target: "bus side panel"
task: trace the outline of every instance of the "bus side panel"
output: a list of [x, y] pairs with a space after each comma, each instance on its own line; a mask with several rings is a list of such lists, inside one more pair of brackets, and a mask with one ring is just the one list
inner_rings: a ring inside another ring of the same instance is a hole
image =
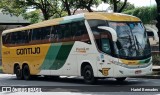
[[74, 65], [76, 65], [74, 60], [72, 59], [76, 59], [76, 56], [75, 56], [71, 54], [72, 48], [74, 44], [74, 42], [65, 42], [61, 43], [56, 43], [54, 44], [53, 42], [49, 49], [44, 61], [43, 62], [43, 63], [40, 68], [41, 70], [39, 74], [41, 74], [45, 75], [46, 73], [46, 72], [50, 71], [50, 75], [64, 75], [75, 74], [73, 73], [68, 73], [73, 70], [69, 67], [71, 66]]
[[85, 63], [89, 63], [91, 65], [95, 76], [97, 76], [97, 63], [96, 65], [97, 61], [97, 57], [96, 59], [97, 55], [95, 48], [94, 49], [93, 44], [89, 44], [84, 42], [79, 42], [78, 40], [75, 44], [75, 47], [73, 49], [74, 52], [73, 52], [77, 57], [77, 59], [78, 63], [77, 61], [78, 66], [77, 64], [78, 70], [78, 76], [81, 76], [81, 66], [84, 62], [85, 65]]
[[[4, 73], [9, 73], [13, 74], [14, 72], [13, 73], [14, 64], [18, 63], [22, 69], [22, 65], [25, 63], [28, 64], [30, 69], [30, 73], [33, 75], [35, 75], [40, 72], [39, 68], [43, 62], [47, 52], [50, 45], [51, 44], [43, 44], [41, 45], [33, 45], [27, 46], [11, 47], [4, 47], [3, 45], [2, 50], [2, 59], [3, 69]], [[39, 50], [36, 49], [39, 48]]]

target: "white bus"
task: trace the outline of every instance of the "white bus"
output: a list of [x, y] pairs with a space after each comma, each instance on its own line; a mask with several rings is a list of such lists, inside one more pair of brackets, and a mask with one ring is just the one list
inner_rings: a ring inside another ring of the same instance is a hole
[[87, 13], [64, 17], [56, 19], [50, 20], [27, 26], [8, 30], [5, 30], [2, 34], [2, 61], [3, 73], [16, 74], [17, 78], [26, 80], [30, 79], [33, 75], [56, 76], [83, 76], [86, 83], [93, 83], [99, 78], [115, 78], [119, 81], [124, 81], [127, 77], [144, 75], [152, 73], [152, 61], [150, 44], [144, 27], [140, 19], [136, 17], [117, 13], [112, 13], [95, 12], [91, 13]]

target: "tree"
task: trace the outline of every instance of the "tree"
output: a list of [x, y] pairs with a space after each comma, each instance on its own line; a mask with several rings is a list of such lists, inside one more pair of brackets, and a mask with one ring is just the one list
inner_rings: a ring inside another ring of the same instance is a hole
[[[159, 40], [160, 41], [160, 0], [155, 0], [157, 4], [157, 17], [156, 18], [157, 22], [156, 27], [158, 28], [158, 32]], [[160, 43], [159, 44], [159, 51], [160, 49]]]
[[59, 9], [59, 3], [61, 3], [57, 0], [24, 0], [26, 1], [18, 0], [21, 2], [27, 5], [27, 6], [31, 6], [32, 8], [32, 6], [37, 9], [40, 9], [42, 13], [45, 20], [47, 20], [51, 17], [55, 15], [57, 13], [57, 9]]
[[96, 5], [100, 3], [100, 0], [60, 0], [62, 1], [62, 5], [63, 5], [68, 14], [69, 15], [70, 15], [74, 14], [77, 9], [86, 9], [90, 12], [94, 12], [93, 11], [91, 8], [91, 6]]
[[40, 9], [42, 13], [45, 20], [47, 20], [56, 14], [57, 15], [58, 13], [61, 17], [61, 15], [60, 13], [62, 12], [59, 0], [11, 0], [13, 1], [9, 0], [2, 0], [0, 1], [1, 5], [0, 8], [2, 8], [2, 11], [5, 13], [9, 13], [17, 16], [21, 14], [26, 13], [27, 9], [29, 8]]
[[[127, 2], [123, 10], [121, 11], [124, 12], [125, 11], [134, 9], [136, 7], [134, 5], [128, 2]], [[125, 3], [120, 1], [117, 5], [117, 10], [120, 10], [121, 8], [124, 4]]]
[[19, 16], [21, 14], [25, 13], [26, 11], [26, 6], [21, 7], [20, 3], [21, 5], [21, 3], [16, 0], [11, 0], [13, 1], [9, 0], [0, 0], [0, 8], [3, 13], [12, 15]]
[[66, 10], [69, 16], [70, 14], [71, 16], [71, 10], [70, 10], [73, 5], [73, 2], [75, 1], [71, 0], [60, 0], [62, 1], [62, 5], [65, 11]]
[[40, 13], [40, 10], [34, 10], [36, 11], [32, 11], [27, 13], [22, 14], [22, 16], [25, 17], [23, 18], [28, 20], [32, 23], [36, 23], [42, 20]]
[[89, 12], [93, 12], [94, 11], [90, 8], [92, 7], [90, 6], [97, 5], [101, 2], [98, 0], [76, 0], [78, 1], [77, 4], [79, 7], [79, 8], [83, 9], [87, 9]]
[[156, 6], [152, 6], [154, 7], [141, 7], [130, 10], [123, 12], [123, 13], [135, 16], [140, 18], [144, 24], [149, 24], [154, 20], [156, 20], [156, 15], [157, 17], [156, 10], [157, 12]]
[[[121, 0], [101, 0], [105, 2], [109, 3], [113, 5], [113, 9], [114, 9], [113, 11], [115, 12], [117, 12], [119, 13], [122, 12], [125, 7], [127, 3], [127, 0], [124, 0], [124, 2], [121, 2]], [[123, 5], [118, 9], [119, 6], [117, 5], [120, 3]], [[123, 3], [123, 4], [122, 3]]]

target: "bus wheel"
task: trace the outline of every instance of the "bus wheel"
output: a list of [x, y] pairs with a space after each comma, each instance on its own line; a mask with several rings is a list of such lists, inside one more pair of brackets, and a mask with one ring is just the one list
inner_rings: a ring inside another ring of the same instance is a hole
[[92, 67], [90, 65], [86, 65], [83, 70], [83, 75], [85, 83], [90, 84], [94, 84], [96, 82], [96, 78], [94, 76]]
[[122, 77], [120, 78], [116, 78], [116, 80], [120, 82], [125, 81], [126, 77]]
[[18, 64], [15, 68], [15, 72], [17, 79], [21, 80], [22, 79], [23, 79], [22, 71], [21, 70], [19, 65]]
[[25, 80], [29, 80], [31, 77], [29, 67], [30, 66], [26, 65], [23, 67], [23, 76]]

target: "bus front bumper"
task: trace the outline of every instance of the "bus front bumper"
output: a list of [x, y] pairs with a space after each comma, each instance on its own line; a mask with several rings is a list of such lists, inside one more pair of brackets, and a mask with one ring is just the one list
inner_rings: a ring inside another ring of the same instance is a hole
[[116, 65], [115, 64], [114, 71], [114, 76], [112, 77], [126, 77], [139, 76], [143, 76], [147, 75], [152, 74], [152, 64], [149, 65], [149, 66], [141, 68], [128, 68]]

